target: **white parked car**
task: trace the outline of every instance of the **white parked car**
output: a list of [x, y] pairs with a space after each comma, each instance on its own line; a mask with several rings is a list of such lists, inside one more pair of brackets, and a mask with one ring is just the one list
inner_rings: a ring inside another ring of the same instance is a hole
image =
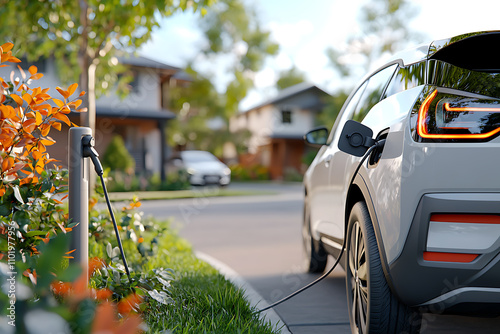
[[231, 171], [228, 167], [209, 152], [203, 151], [191, 150], [181, 152], [180, 154], [183, 165], [189, 176], [189, 180], [192, 185], [200, 185], [217, 184], [221, 186], [227, 186], [231, 180]]

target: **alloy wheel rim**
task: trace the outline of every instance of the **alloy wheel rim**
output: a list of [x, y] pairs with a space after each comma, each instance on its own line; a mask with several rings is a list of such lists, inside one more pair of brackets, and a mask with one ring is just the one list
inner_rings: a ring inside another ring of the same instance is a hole
[[365, 333], [367, 326], [368, 296], [368, 281], [367, 272], [368, 266], [367, 262], [366, 249], [362, 231], [359, 223], [357, 220], [353, 226], [351, 231], [349, 252], [348, 256], [349, 262], [349, 271], [351, 308], [349, 311], [352, 319], [355, 323], [359, 333]]

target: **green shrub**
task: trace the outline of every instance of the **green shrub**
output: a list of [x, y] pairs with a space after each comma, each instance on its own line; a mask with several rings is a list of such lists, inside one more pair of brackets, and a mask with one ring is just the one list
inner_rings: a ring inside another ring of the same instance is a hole
[[303, 175], [293, 167], [288, 167], [290, 168], [286, 168], [283, 173], [283, 179], [284, 181], [295, 182], [301, 182], [303, 179]]
[[104, 168], [108, 168], [113, 171], [119, 171], [126, 172], [131, 174], [135, 168], [135, 161], [128, 151], [121, 136], [115, 135], [107, 147], [102, 159], [102, 164]]
[[186, 190], [191, 188], [186, 171], [181, 170], [176, 172], [168, 173], [166, 182], [161, 182], [160, 176], [158, 174], [148, 177], [145, 174], [131, 175], [121, 171], [108, 171], [105, 173], [107, 181], [107, 188], [109, 192], [122, 192], [145, 191], [163, 191]]
[[306, 165], [306, 166], [310, 166], [317, 154], [318, 150], [309, 150], [302, 158], [302, 163]]
[[237, 164], [230, 166], [232, 172], [231, 176], [233, 180], [243, 181], [262, 180], [269, 180], [269, 168], [261, 165], [245, 166], [240, 165], [242, 164]]

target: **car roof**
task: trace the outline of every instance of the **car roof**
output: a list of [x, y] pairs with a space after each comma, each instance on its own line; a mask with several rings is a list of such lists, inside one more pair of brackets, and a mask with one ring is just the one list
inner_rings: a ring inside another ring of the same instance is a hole
[[481, 31], [479, 32], [475, 32], [463, 34], [448, 38], [433, 41], [429, 43], [424, 43], [416, 46], [396, 53], [384, 63], [387, 64], [398, 62], [403, 66], [407, 66], [416, 63], [429, 59], [444, 49], [460, 41], [471, 38], [471, 39], [480, 35], [486, 36], [496, 36], [500, 35], [500, 31]]
[[185, 151], [181, 151], [180, 153], [182, 157], [195, 157], [206, 156], [215, 157], [211, 152], [198, 150], [187, 150]]

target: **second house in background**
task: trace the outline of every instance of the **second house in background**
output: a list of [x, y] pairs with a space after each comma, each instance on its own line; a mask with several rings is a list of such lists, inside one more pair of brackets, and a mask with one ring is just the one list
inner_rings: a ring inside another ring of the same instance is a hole
[[316, 125], [316, 116], [324, 108], [325, 100], [330, 95], [311, 83], [302, 83], [280, 91], [277, 96], [233, 117], [230, 123], [230, 130], [235, 131], [246, 128], [252, 133], [248, 146], [248, 154], [240, 159], [243, 165], [262, 165], [269, 168], [271, 179], [283, 179], [284, 174], [288, 171], [301, 173], [305, 170], [302, 161], [308, 149], [303, 142], [303, 135]]
[[[188, 80], [187, 75], [181, 69], [142, 57], [119, 57], [119, 62], [129, 67], [134, 76], [128, 96], [122, 99], [111, 89], [109, 95], [98, 98], [96, 102], [96, 128], [94, 136], [96, 140], [96, 149], [103, 155], [113, 136], [117, 134], [123, 138], [126, 148], [135, 160], [135, 172], [148, 175], [159, 174], [164, 181], [166, 172], [165, 167], [168, 150], [166, 142], [166, 122], [176, 115], [164, 107], [168, 104], [169, 90], [173, 87], [186, 84]], [[53, 131], [49, 134], [58, 142], [49, 149], [50, 156], [59, 160], [65, 166], [67, 159], [67, 126], [61, 132]], [[56, 74], [57, 70], [54, 63], [51, 59], [43, 60], [43, 66], [37, 63], [44, 76], [41, 80], [47, 81], [46, 85], [53, 89], [57, 86], [62, 86]], [[79, 124], [79, 115], [73, 114], [69, 116], [73, 122]], [[28, 68], [30, 63], [22, 63], [23, 68]]]

